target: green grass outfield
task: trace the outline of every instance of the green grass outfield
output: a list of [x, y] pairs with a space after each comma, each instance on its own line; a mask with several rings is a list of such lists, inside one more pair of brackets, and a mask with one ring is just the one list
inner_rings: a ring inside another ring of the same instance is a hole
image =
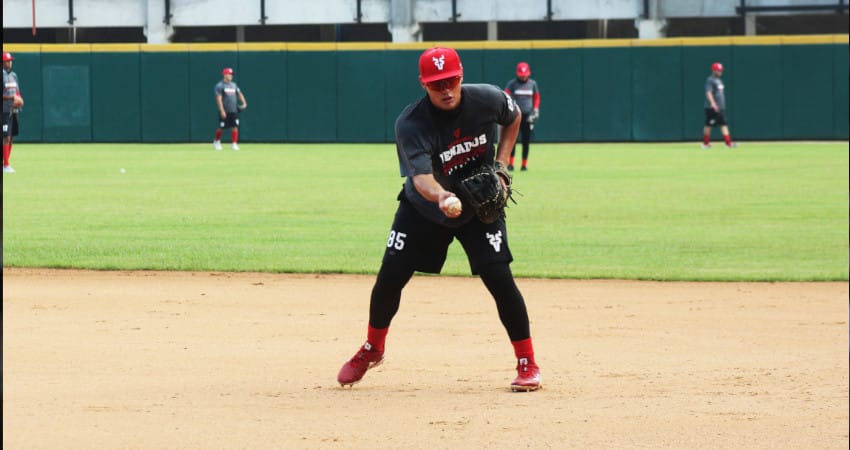
[[[300, 272], [375, 273], [379, 267], [402, 182], [393, 144], [242, 144], [242, 151], [213, 151], [210, 144], [20, 144], [15, 145], [12, 162], [18, 173], [3, 176], [3, 263], [5, 267]], [[507, 212], [514, 273], [524, 277], [645, 279], [661, 280], [848, 280], [848, 143], [745, 142], [737, 149], [700, 150], [698, 143], [580, 144], [533, 144], [529, 172], [515, 172], [515, 186], [521, 194]], [[468, 275], [468, 266], [459, 244], [453, 244], [443, 274]]]

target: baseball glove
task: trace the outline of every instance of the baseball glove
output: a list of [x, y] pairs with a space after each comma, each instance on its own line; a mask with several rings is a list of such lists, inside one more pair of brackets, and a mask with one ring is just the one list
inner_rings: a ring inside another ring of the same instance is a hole
[[504, 216], [504, 210], [509, 199], [513, 201], [512, 195], [512, 177], [501, 162], [496, 161], [495, 165], [483, 164], [473, 173], [457, 182], [456, 191], [465, 205], [469, 205], [483, 223], [491, 223]]

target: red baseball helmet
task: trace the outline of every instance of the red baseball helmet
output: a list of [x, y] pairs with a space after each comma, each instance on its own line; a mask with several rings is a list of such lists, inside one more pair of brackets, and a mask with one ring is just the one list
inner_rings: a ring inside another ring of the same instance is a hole
[[232, 68], [226, 67], [228, 68], [223, 69], [222, 74], [222, 75], [231, 74], [231, 76], [234, 72]]
[[723, 66], [720, 62], [716, 62], [712, 64], [711, 69], [713, 71], [723, 72]]
[[424, 51], [419, 58], [419, 72], [420, 80], [424, 83], [428, 83], [439, 80], [463, 75], [463, 68], [459, 57], [457, 53], [454, 49], [442, 47], [436, 47]]
[[14, 60], [13, 56], [8, 52], [4, 52], [3, 55], [2, 60], [3, 62], [7, 61], [11, 61]]
[[516, 69], [516, 73], [518, 77], [526, 76], [530, 76], [531, 75], [530, 66], [525, 62], [520, 62], [519, 64], [518, 62]]

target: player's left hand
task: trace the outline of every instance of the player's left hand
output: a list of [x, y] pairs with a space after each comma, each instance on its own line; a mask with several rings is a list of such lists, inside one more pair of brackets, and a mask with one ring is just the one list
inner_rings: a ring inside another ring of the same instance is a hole
[[247, 109], [247, 103], [241, 105], [237, 108], [241, 111], [245, 111], [243, 110]]
[[539, 109], [534, 109], [534, 111], [529, 115], [528, 122], [531, 124], [533, 124], [538, 120], [539, 116]]
[[496, 161], [494, 165], [484, 163], [470, 176], [457, 182], [457, 189], [463, 204], [469, 206], [483, 223], [492, 223], [504, 215], [504, 209], [511, 196], [511, 176], [501, 161]]

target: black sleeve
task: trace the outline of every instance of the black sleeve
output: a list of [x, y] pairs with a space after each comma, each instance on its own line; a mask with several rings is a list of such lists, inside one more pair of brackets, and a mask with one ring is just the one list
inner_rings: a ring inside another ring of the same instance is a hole
[[431, 159], [431, 155], [433, 144], [429, 139], [428, 135], [423, 132], [423, 126], [416, 121], [411, 120], [409, 116], [402, 114], [397, 121], [395, 126], [397, 150], [400, 168], [400, 175], [403, 177], [411, 177], [416, 175], [433, 173], [433, 169]]
[[519, 112], [519, 108], [514, 99], [504, 91], [498, 90], [499, 97], [496, 104], [498, 105], [496, 122], [501, 125], [506, 126], [512, 123], [516, 118]]

